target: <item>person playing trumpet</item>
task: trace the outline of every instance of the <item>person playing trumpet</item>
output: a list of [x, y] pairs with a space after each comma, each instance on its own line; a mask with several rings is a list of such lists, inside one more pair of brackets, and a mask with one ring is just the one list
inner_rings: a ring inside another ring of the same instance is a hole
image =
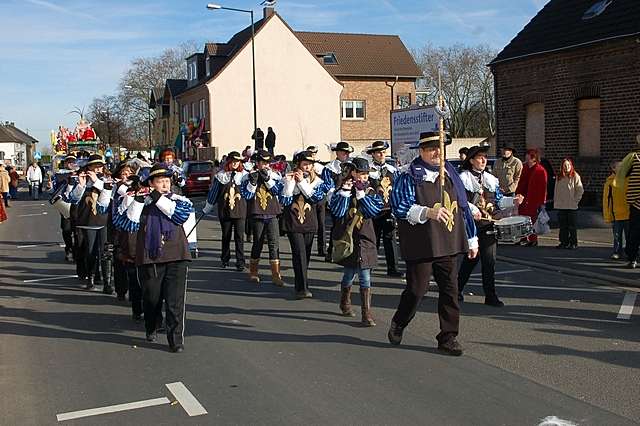
[[311, 298], [312, 294], [309, 289], [307, 273], [314, 238], [318, 228], [318, 221], [316, 211], [316, 205], [324, 200], [333, 183], [331, 180], [325, 181], [315, 171], [315, 159], [311, 151], [302, 151], [295, 156], [295, 170], [285, 176], [281, 199], [284, 207], [283, 218], [284, 229], [289, 239], [292, 251], [292, 260], [294, 272], [295, 294], [296, 299]]
[[236, 265], [236, 271], [245, 271], [244, 241], [245, 223], [247, 212], [247, 202], [240, 194], [241, 185], [248, 174], [244, 169], [241, 155], [236, 151], [232, 151], [227, 156], [223, 169], [216, 174], [212, 185], [209, 191], [203, 213], [208, 215], [213, 209], [214, 205], [218, 205], [218, 218], [220, 222], [222, 231], [222, 245], [221, 256], [222, 268], [228, 267], [231, 255], [230, 247], [232, 231], [234, 234]]

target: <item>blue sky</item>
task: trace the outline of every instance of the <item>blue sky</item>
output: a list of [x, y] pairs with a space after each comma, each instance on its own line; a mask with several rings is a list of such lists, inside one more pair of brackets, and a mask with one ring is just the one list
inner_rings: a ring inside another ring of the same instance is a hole
[[[49, 131], [61, 124], [73, 126], [76, 117], [66, 114], [77, 106], [87, 106], [94, 97], [114, 93], [120, 78], [132, 59], [141, 56], [151, 56], [187, 40], [223, 42], [248, 23], [248, 15], [224, 11], [206, 11], [206, 0], [0, 0], [0, 121], [13, 121], [46, 145]], [[429, 42], [437, 46], [459, 43], [471, 45], [483, 43], [499, 49], [509, 42], [546, 2], [546, 0], [341, 0], [279, 0], [276, 9], [294, 30], [398, 34], [409, 48], [417, 48]], [[220, 3], [232, 7], [254, 9], [257, 16], [261, 16], [260, 0], [227, 0]]]

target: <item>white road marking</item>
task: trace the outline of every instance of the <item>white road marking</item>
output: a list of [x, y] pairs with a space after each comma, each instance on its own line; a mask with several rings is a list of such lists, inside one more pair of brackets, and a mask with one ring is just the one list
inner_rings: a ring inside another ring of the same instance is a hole
[[71, 278], [76, 278], [79, 276], [75, 275], [66, 275], [64, 276], [60, 276], [54, 277], [42, 278], [29, 280], [25, 280], [22, 282], [26, 283], [30, 283], [46, 281], [57, 280]]
[[60, 243], [44, 243], [40, 244], [22, 245], [15, 246], [19, 249], [24, 248], [30, 248], [43, 246], [47, 246], [58, 245], [61, 247], [65, 247], [65, 245]]
[[[608, 293], [617, 293], [617, 291], [612, 289], [612, 290], [592, 288], [570, 287], [541, 286], [529, 285], [498, 284], [495, 287], [515, 288], [532, 289], [549, 290], [572, 291], [585, 292]], [[481, 286], [481, 283], [471, 283], [471, 282], [466, 285], [469, 286]]]
[[[495, 271], [494, 275], [503, 275], [515, 273], [528, 272], [532, 270], [530, 269], [519, 269], [517, 270], [502, 271], [496, 272]], [[470, 275], [473, 277], [480, 276], [481, 276], [481, 273], [475, 273]]]
[[173, 382], [175, 383], [166, 384], [166, 386], [190, 417], [191, 416], [197, 416], [207, 414], [207, 412], [204, 408], [182, 382]]
[[637, 297], [637, 293], [633, 292], [627, 292], [623, 300], [621, 307], [617, 316], [617, 319], [622, 319], [626, 320], [630, 319], [634, 309], [635, 303]]
[[170, 404], [171, 402], [167, 397], [152, 399], [109, 406], [91, 409], [77, 411], [59, 414], [56, 415], [58, 422], [93, 416], [142, 408]]
[[43, 213], [31, 214], [18, 215], [18, 217], [24, 217], [37, 216], [46, 215], [49, 213], [47, 212], [41, 212]]

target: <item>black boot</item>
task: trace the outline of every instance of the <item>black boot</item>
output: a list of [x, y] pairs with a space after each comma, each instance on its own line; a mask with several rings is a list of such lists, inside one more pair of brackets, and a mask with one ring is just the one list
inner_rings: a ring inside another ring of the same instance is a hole
[[93, 275], [90, 275], [86, 280], [85, 289], [88, 290], [92, 290], [95, 286], [95, 279]]
[[112, 284], [112, 262], [109, 260], [103, 260], [101, 263], [101, 269], [103, 285], [103, 293], [110, 295], [114, 293], [114, 288]]

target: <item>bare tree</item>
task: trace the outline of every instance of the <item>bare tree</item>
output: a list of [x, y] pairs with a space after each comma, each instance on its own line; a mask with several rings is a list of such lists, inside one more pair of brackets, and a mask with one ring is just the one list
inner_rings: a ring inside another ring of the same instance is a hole
[[136, 58], [131, 62], [131, 66], [125, 73], [120, 82], [118, 94], [118, 99], [124, 115], [133, 137], [138, 139], [149, 138], [147, 127], [149, 119], [154, 120], [154, 112], [149, 110], [148, 106], [150, 91], [154, 88], [164, 87], [166, 79], [186, 79], [186, 58], [201, 49], [201, 45], [194, 41], [187, 41], [174, 48], [167, 49], [157, 56]]
[[442, 93], [452, 113], [450, 124], [450, 129], [454, 137], [467, 137], [490, 136], [494, 131], [495, 127], [493, 85], [492, 75], [486, 66], [496, 55], [495, 51], [486, 46], [480, 46], [470, 47], [457, 44], [449, 47], [435, 47], [428, 43], [422, 48], [412, 52], [416, 61], [423, 71], [426, 96], [428, 103], [436, 104], [437, 99], [439, 74], [442, 82]]
[[132, 140], [130, 130], [127, 125], [125, 112], [119, 98], [112, 95], [92, 99], [93, 100], [86, 112], [88, 118], [100, 139], [107, 145], [113, 147], [130, 147]]

